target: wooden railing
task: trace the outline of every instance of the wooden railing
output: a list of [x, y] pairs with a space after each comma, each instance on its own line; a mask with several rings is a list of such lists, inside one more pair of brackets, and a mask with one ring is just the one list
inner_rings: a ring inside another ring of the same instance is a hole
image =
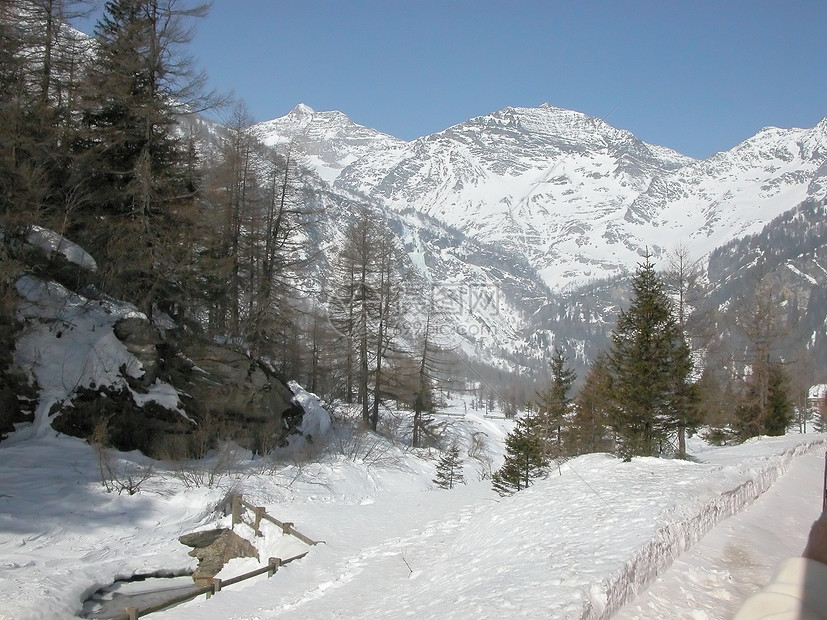
[[193, 599], [205, 594], [208, 600], [213, 594], [220, 592], [223, 588], [266, 573], [269, 579], [278, 571], [279, 567], [306, 556], [307, 552], [283, 560], [279, 558], [269, 558], [267, 566], [228, 579], [208, 578], [206, 584], [194, 587], [193, 589], [150, 606], [144, 608], [132, 607], [126, 607], [123, 614], [117, 616], [116, 620], [136, 620], [149, 614]]
[[289, 522], [282, 522], [267, 514], [264, 507], [255, 506], [245, 501], [241, 495], [235, 494], [232, 498], [232, 526], [244, 522], [241, 513], [241, 508], [244, 507], [252, 511], [254, 515], [254, 520], [252, 524], [247, 524], [253, 528], [257, 536], [261, 536], [260, 525], [263, 519], [272, 523], [282, 529], [283, 534], [289, 534], [309, 545], [314, 546], [325, 541], [315, 541], [311, 539], [295, 529], [293, 523]]
[[[132, 607], [125, 607], [123, 613], [114, 620], [136, 620], [149, 614], [193, 599], [205, 594], [207, 599], [219, 592], [224, 588], [240, 582], [266, 573], [269, 579], [277, 572], [279, 567], [304, 557], [309, 552], [305, 552], [287, 559], [275, 558], [269, 558], [267, 566], [236, 576], [227, 579], [209, 578], [197, 580], [193, 589], [170, 598], [145, 608]], [[318, 544], [324, 541], [315, 541], [296, 530], [291, 522], [281, 522], [266, 513], [265, 508], [255, 506], [245, 501], [241, 495], [232, 495], [232, 527], [243, 522], [253, 528], [257, 536], [262, 536], [261, 529], [261, 520], [269, 521], [282, 529], [283, 534], [292, 536], [311, 546]], [[254, 520], [252, 524], [245, 522], [242, 517], [242, 506], [252, 511], [254, 515]]]

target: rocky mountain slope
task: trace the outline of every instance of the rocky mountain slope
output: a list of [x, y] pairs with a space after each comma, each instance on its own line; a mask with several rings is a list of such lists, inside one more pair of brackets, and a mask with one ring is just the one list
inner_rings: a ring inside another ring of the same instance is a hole
[[699, 162], [663, 147], [646, 144], [627, 131], [615, 129], [600, 119], [545, 104], [537, 108], [506, 108], [407, 143], [355, 124], [338, 112], [314, 112], [302, 104], [286, 116], [257, 126], [264, 140], [271, 144], [290, 142], [294, 150], [329, 183], [335, 192], [365, 200], [397, 213], [411, 209], [428, 215], [473, 240], [494, 245], [531, 266], [551, 289], [560, 290], [599, 278], [628, 273], [645, 247], [658, 258], [682, 244], [699, 257], [734, 239], [759, 232], [766, 223], [806, 199], [822, 199], [827, 193], [827, 118], [812, 129], [767, 128], [732, 149]]

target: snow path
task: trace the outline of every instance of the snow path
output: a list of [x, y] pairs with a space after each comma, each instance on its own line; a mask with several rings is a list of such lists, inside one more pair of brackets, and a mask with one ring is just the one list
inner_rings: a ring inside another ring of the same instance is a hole
[[[290, 565], [273, 580], [256, 583], [254, 592], [227, 591], [203, 604], [191, 603], [156, 616], [160, 618], [218, 618], [253, 620], [276, 618], [395, 618], [399, 617], [482, 618], [608, 618], [719, 522], [731, 516], [768, 489], [787, 467], [815, 444], [824, 447], [823, 438], [788, 437], [756, 441], [703, 454], [701, 463], [644, 459], [623, 463], [606, 455], [586, 455], [564, 466], [560, 473], [510, 498], [493, 498], [485, 483], [446, 491], [380, 493], [373, 503], [354, 505], [290, 505], [277, 508], [296, 512], [295, 520], [329, 544], [316, 548], [299, 564]], [[674, 617], [669, 612], [640, 617]]]
[[742, 512], [720, 523], [698, 543], [685, 553], [644, 592], [613, 617], [622, 620], [635, 620], [659, 617], [692, 620], [730, 619], [746, 598], [753, 594], [769, 581], [778, 563], [785, 558], [801, 555], [811, 526], [821, 513], [821, 488], [823, 481], [824, 454], [820, 450], [803, 455], [792, 462], [788, 471], [764, 494]]

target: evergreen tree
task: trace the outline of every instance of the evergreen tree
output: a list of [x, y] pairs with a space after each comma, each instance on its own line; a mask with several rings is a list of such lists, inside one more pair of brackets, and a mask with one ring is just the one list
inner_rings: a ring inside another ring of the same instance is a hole
[[612, 378], [612, 405], [611, 420], [618, 439], [617, 452], [626, 459], [636, 455], [660, 455], [668, 435], [692, 418], [693, 410], [689, 378], [692, 368], [689, 349], [674, 317], [672, 303], [665, 293], [663, 284], [647, 254], [644, 262], [640, 264], [632, 282], [633, 299], [629, 309], [621, 312], [617, 325], [611, 336], [612, 344], [609, 355], [609, 362]]
[[789, 393], [789, 378], [781, 363], [777, 362], [770, 365], [769, 388], [769, 395], [766, 419], [764, 425], [766, 434], [772, 436], [779, 436], [784, 435], [788, 426], [792, 423], [794, 416], [793, 405]]
[[736, 412], [735, 426], [741, 439], [745, 439], [764, 434], [782, 434], [787, 425], [788, 407], [782, 400], [789, 400], [787, 396], [781, 396], [789, 390], [789, 381], [778, 360], [780, 343], [785, 332], [778, 309], [787, 305], [782, 294], [764, 275], [764, 264], [760, 263], [756, 266], [755, 285], [750, 292], [733, 299], [732, 309], [736, 332], [740, 339], [740, 345], [745, 355], [739, 361], [742, 365]]
[[517, 419], [516, 426], [508, 435], [505, 442], [506, 450], [505, 460], [501, 468], [492, 477], [493, 489], [501, 495], [506, 495], [527, 488], [537, 478], [545, 474], [547, 470], [548, 460], [545, 455], [542, 433], [537, 418], [529, 414]]
[[180, 301], [181, 280], [190, 266], [188, 234], [194, 220], [195, 190], [186, 165], [188, 155], [175, 128], [182, 113], [200, 107], [204, 100], [197, 95], [204, 75], [195, 73], [180, 48], [192, 38], [182, 21], [206, 14], [206, 5], [189, 9], [179, 8], [179, 0], [111, 0], [105, 4], [105, 14], [94, 30], [98, 46], [95, 62], [90, 67], [82, 99], [83, 128], [75, 146], [83, 161], [82, 170], [91, 196], [92, 214], [98, 223], [79, 222], [73, 235], [111, 270], [110, 290], [135, 302], [149, 315], [155, 301]]
[[444, 489], [451, 489], [458, 484], [465, 484], [463, 472], [463, 466], [458, 445], [452, 444], [440, 459], [437, 465], [436, 477], [432, 480], [436, 485]]
[[568, 430], [567, 441], [567, 450], [570, 454], [577, 455], [611, 450], [608, 434], [611, 388], [611, 377], [608, 366], [608, 356], [601, 351], [592, 363], [585, 377], [584, 382], [575, 400], [573, 418]]
[[539, 424], [542, 430], [544, 445], [544, 450], [547, 457], [556, 457], [563, 454], [563, 427], [566, 417], [570, 411], [572, 399], [567, 395], [576, 378], [576, 373], [566, 365], [568, 360], [559, 348], [555, 347], [550, 365], [551, 377], [551, 382], [548, 388], [542, 392], [538, 393], [538, 408]]
[[789, 394], [789, 379], [782, 365], [778, 362], [772, 362], [766, 365], [766, 401], [760, 406], [761, 400], [757, 395], [761, 390], [759, 375], [750, 377], [747, 383], [748, 387], [737, 410], [736, 426], [741, 440], [761, 435], [779, 436], [784, 435], [794, 416], [793, 407]]

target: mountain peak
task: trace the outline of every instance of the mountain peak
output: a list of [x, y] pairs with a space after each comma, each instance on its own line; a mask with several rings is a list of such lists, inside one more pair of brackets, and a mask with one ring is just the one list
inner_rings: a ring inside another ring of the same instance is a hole
[[299, 103], [289, 112], [288, 116], [297, 117], [311, 116], [316, 113], [312, 108], [303, 103]]

